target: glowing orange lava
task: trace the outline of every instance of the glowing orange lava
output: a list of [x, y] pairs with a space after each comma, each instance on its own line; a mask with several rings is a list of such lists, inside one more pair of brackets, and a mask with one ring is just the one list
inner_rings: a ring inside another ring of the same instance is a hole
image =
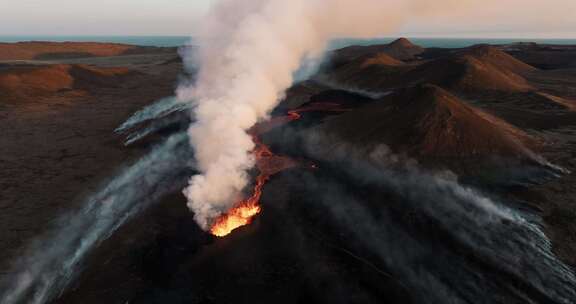
[[[298, 166], [298, 162], [290, 158], [273, 154], [269, 148], [259, 139], [259, 135], [264, 133], [276, 127], [301, 118], [301, 113], [311, 111], [345, 111], [340, 109], [338, 104], [326, 103], [317, 103], [304, 107], [288, 112], [286, 116], [275, 117], [267, 121], [263, 122], [257, 124], [248, 131], [252, 138], [256, 146], [253, 152], [256, 159], [256, 167], [259, 172], [253, 192], [251, 196], [241, 201], [232, 209], [215, 220], [210, 230], [211, 234], [219, 237], [223, 237], [229, 234], [236, 229], [251, 223], [254, 217], [261, 212], [260, 200], [263, 187], [271, 176], [282, 171], [293, 167]], [[314, 169], [317, 167], [313, 164], [309, 166]]]
[[259, 171], [254, 189], [252, 195], [239, 203], [235, 207], [225, 214], [221, 216], [214, 222], [210, 231], [214, 236], [222, 237], [227, 235], [237, 228], [250, 224], [255, 216], [262, 211], [259, 203], [262, 193], [262, 189], [267, 181], [272, 175], [297, 165], [297, 162], [287, 157], [278, 156], [273, 154], [268, 147], [261, 142], [256, 134], [257, 130], [268, 129], [260, 124], [248, 131], [252, 134], [253, 140], [257, 146], [253, 152], [256, 159], [256, 166]]
[[261, 210], [259, 202], [262, 192], [262, 188], [267, 180], [267, 176], [259, 175], [255, 186], [253, 195], [239, 204], [234, 208], [224, 215], [218, 218], [214, 223], [210, 231], [214, 236], [222, 237], [227, 235], [237, 228], [250, 224], [252, 220]]

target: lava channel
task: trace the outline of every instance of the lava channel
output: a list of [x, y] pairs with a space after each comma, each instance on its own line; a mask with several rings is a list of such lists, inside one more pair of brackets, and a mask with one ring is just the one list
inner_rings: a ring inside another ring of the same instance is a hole
[[[251, 135], [256, 147], [253, 152], [256, 160], [256, 167], [259, 173], [253, 190], [251, 196], [239, 202], [230, 210], [216, 219], [212, 225], [210, 233], [218, 237], [223, 237], [229, 234], [236, 229], [251, 223], [254, 217], [261, 212], [260, 200], [263, 188], [272, 175], [299, 165], [298, 161], [292, 159], [288, 157], [275, 155], [260, 139], [260, 135], [276, 127], [301, 118], [301, 113], [313, 111], [334, 111], [338, 112], [346, 110], [339, 109], [340, 105], [335, 103], [316, 103], [290, 111], [284, 116], [275, 117], [267, 121], [258, 123], [247, 132]], [[311, 168], [316, 168], [313, 164]]]

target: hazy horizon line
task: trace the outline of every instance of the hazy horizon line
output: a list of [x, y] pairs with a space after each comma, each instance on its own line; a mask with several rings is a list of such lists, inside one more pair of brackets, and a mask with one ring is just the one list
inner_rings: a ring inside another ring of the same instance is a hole
[[[521, 36], [509, 36], [487, 35], [486, 36], [473, 34], [467, 35], [435, 34], [408, 34], [400, 33], [396, 35], [382, 36], [378, 36], [367, 38], [357, 38], [341, 37], [335, 38], [335, 40], [342, 39], [367, 40], [374, 39], [388, 39], [401, 38], [424, 39], [543, 39], [566, 40], [576, 40], [576, 35], [572, 36], [544, 36], [519, 34]], [[13, 38], [22, 37], [156, 37], [179, 38], [194, 38], [194, 35], [176, 34], [162, 34], [158, 35], [152, 34], [90, 34], [86, 35], [74, 34], [0, 34], [0, 37], [15, 37]]]

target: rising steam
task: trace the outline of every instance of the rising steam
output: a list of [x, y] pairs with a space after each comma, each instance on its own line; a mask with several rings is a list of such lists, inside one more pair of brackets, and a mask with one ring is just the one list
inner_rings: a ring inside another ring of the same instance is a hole
[[198, 121], [190, 127], [189, 133], [201, 174], [193, 177], [184, 192], [199, 224], [206, 230], [214, 219], [240, 199], [242, 191], [248, 183], [247, 171], [254, 166], [254, 159], [251, 153], [255, 145], [246, 131], [257, 122], [267, 117], [293, 82], [293, 75], [299, 68], [303, 60], [319, 56], [331, 39], [338, 37], [372, 37], [390, 32], [406, 18], [430, 12], [432, 5], [446, 10], [446, 5], [454, 0], [433, 1], [429, 0], [219, 0], [202, 22], [198, 38], [199, 49], [192, 54], [187, 55], [186, 62], [196, 62], [200, 67], [195, 85], [182, 85], [177, 92], [180, 100], [196, 100], [195, 116]]

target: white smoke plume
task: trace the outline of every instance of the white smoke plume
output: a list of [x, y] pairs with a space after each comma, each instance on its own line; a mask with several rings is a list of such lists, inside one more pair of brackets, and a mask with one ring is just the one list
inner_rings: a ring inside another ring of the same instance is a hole
[[281, 99], [286, 89], [292, 85], [294, 72], [298, 70], [303, 59], [320, 56], [330, 40], [338, 37], [365, 38], [383, 35], [397, 28], [405, 19], [430, 13], [435, 6], [444, 10], [452, 8], [452, 4], [463, 4], [460, 0], [231, 0], [219, 0], [200, 24], [198, 39], [199, 48], [184, 61], [199, 63], [197, 82], [193, 85], [182, 85], [178, 90], [179, 100], [195, 100], [196, 105], [195, 112], [196, 122], [189, 129], [191, 143], [194, 148], [201, 175], [194, 176], [184, 193], [199, 225], [207, 229], [213, 219], [231, 207], [240, 198], [241, 192], [248, 183], [247, 171], [254, 166], [254, 159], [250, 153], [254, 146], [251, 137], [245, 132], [257, 122], [266, 118]]

